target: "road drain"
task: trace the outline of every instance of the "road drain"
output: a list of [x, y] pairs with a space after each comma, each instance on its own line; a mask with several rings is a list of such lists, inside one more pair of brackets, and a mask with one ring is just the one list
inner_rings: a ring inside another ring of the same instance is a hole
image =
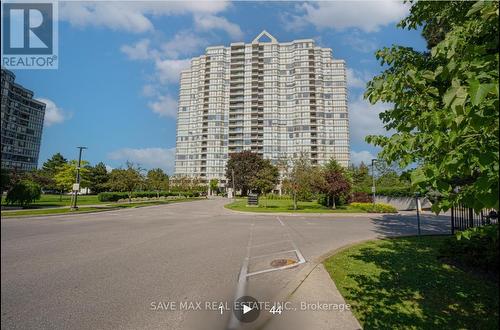
[[270, 264], [271, 266], [276, 268], [285, 266], [290, 265], [297, 263], [297, 261], [296, 260], [288, 259], [274, 259]]

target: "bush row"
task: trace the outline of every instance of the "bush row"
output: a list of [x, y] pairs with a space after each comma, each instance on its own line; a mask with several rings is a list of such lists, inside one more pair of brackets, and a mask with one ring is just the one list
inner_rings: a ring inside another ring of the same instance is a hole
[[[128, 192], [103, 192], [98, 194], [98, 200], [101, 202], [115, 202], [121, 199], [128, 199]], [[164, 191], [159, 192], [160, 197], [178, 196], [189, 197], [199, 197], [201, 193], [197, 192], [177, 192], [169, 191], [171, 192]], [[132, 192], [131, 198], [153, 198], [158, 196], [157, 192], [149, 191], [142, 191], [140, 192]]]
[[[376, 187], [376, 194], [391, 197], [414, 197], [416, 193], [412, 190], [410, 186], [406, 186], [408, 187]], [[354, 192], [355, 193], [363, 193], [371, 195], [372, 194], [371, 189], [372, 188], [364, 188], [366, 189], [361, 189]]]
[[391, 205], [382, 203], [359, 203], [355, 202], [350, 204], [351, 206], [352, 207], [360, 209], [370, 213], [397, 213], [397, 209]]

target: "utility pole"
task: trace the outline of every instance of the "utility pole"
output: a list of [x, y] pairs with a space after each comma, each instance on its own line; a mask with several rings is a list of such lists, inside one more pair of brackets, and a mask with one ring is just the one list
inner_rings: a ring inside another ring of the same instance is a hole
[[232, 169], [232, 176], [233, 192], [233, 199], [235, 199], [235, 180], [234, 169]]
[[375, 169], [374, 165], [377, 160], [378, 159], [373, 159], [371, 160], [372, 174], [372, 191], [373, 205], [375, 205], [376, 192], [375, 183], [375, 177], [374, 173]]
[[79, 146], [81, 147], [77, 147], [79, 150], [79, 155], [77, 168], [76, 175], [76, 182], [73, 186], [73, 193], [74, 195], [73, 200], [73, 204], [71, 208], [72, 210], [76, 210], [78, 209], [77, 204], [77, 200], [78, 192], [80, 189], [80, 172], [82, 153], [83, 149], [87, 149], [87, 147]]
[[422, 235], [421, 234], [420, 218], [419, 207], [419, 192], [416, 192], [415, 195], [416, 208], [417, 218], [417, 224], [418, 236]]

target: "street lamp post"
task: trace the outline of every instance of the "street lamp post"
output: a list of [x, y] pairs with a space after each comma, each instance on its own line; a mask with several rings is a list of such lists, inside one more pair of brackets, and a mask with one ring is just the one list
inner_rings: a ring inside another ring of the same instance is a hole
[[233, 193], [232, 191], [233, 196], [232, 196], [234, 200], [235, 198], [235, 178], [234, 169], [232, 169], [232, 179]]
[[378, 159], [373, 159], [371, 160], [372, 174], [372, 187], [371, 189], [372, 191], [373, 205], [375, 205], [376, 192], [375, 183], [375, 177], [374, 173], [375, 169], [374, 165], [377, 160]]
[[72, 210], [76, 210], [78, 209], [77, 204], [77, 200], [78, 192], [80, 189], [80, 169], [81, 165], [82, 151], [88, 147], [79, 146], [81, 147], [77, 147], [79, 150], [79, 156], [76, 174], [76, 182], [73, 188], [74, 197], [73, 198], [73, 204], [71, 208]]
[[420, 218], [419, 205], [419, 192], [416, 192], [415, 195], [416, 208], [417, 222], [417, 228], [418, 236], [422, 235], [421, 234]]

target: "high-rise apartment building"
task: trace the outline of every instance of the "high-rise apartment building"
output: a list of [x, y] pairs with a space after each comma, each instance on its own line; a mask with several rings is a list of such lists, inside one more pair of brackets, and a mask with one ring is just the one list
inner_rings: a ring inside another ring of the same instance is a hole
[[320, 47], [311, 39], [280, 43], [265, 30], [250, 43], [232, 43], [229, 47], [219, 46], [207, 48], [205, 54], [192, 60], [190, 69], [181, 72], [179, 105], [178, 109], [175, 174], [182, 176], [200, 177], [207, 180], [214, 178], [225, 181], [225, 167], [230, 153], [250, 150], [275, 163], [280, 159], [293, 159], [303, 154], [314, 164], [322, 164], [333, 158], [346, 167], [349, 161], [349, 134], [345, 61], [332, 58], [332, 49]]
[[1, 71], [1, 167], [18, 171], [25, 171], [37, 168], [41, 140], [46, 104], [33, 99], [33, 92], [14, 82], [16, 76], [10, 71], [3, 69]]

